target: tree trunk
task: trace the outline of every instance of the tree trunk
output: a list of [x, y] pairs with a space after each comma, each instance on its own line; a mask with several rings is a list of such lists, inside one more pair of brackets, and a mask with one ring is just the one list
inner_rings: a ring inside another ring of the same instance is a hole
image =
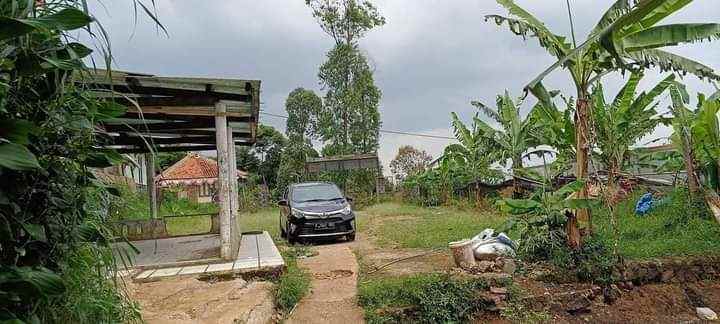
[[683, 133], [681, 136], [683, 142], [682, 146], [684, 163], [686, 168], [687, 177], [688, 183], [688, 187], [689, 191], [693, 194], [697, 194], [699, 191], [699, 182], [696, 171], [694, 154], [692, 146], [692, 142], [687, 134]]
[[[578, 89], [578, 97], [575, 115], [576, 133], [575, 132], [576, 146], [576, 178], [583, 181], [587, 181], [589, 150], [589, 145], [588, 141], [589, 135], [589, 118], [588, 114], [589, 106], [587, 91], [584, 89]], [[590, 220], [590, 210], [582, 208], [577, 210], [575, 215], [568, 213], [568, 218], [566, 228], [569, 246], [574, 249], [578, 249], [581, 245], [581, 238], [577, 218]], [[587, 182], [577, 193], [576, 197], [579, 199], [585, 199], [588, 197]]]
[[520, 156], [516, 156], [518, 157], [513, 158], [513, 164], [512, 169], [513, 167], [513, 198], [517, 199], [521, 198], [521, 191], [518, 184], [517, 179], [515, 175], [515, 170], [522, 169], [522, 157]]

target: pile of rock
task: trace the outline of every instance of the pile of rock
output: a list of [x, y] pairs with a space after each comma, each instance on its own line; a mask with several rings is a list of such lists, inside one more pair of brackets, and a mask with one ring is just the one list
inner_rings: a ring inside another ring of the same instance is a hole
[[466, 271], [473, 274], [494, 273], [505, 273], [509, 275], [514, 274], [517, 268], [516, 262], [511, 258], [496, 255], [492, 256], [488, 255], [488, 259], [476, 261], [474, 264], [469, 265], [465, 265], [461, 268]]

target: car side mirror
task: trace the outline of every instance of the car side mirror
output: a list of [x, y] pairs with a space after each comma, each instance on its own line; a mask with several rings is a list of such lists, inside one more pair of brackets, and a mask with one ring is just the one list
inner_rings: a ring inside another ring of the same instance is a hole
[[288, 201], [286, 200], [280, 200], [277, 202], [278, 206], [288, 206]]
[[350, 203], [353, 202], [353, 198], [349, 197], [345, 197], [346, 201]]

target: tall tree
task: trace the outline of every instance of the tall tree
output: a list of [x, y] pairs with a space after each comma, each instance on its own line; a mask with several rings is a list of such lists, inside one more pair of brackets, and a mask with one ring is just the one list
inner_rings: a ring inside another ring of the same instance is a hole
[[327, 60], [320, 68], [319, 77], [321, 85], [327, 91], [324, 104], [317, 117], [317, 132], [322, 140], [329, 143], [324, 151], [331, 155], [355, 153], [368, 153], [376, 150], [378, 146], [380, 121], [378, 107], [382, 92], [375, 86], [371, 67], [358, 46], [359, 39], [372, 29], [385, 23], [384, 19], [369, 1], [359, 2], [355, 0], [306, 0], [307, 4], [311, 9], [320, 26], [335, 42], [335, 47], [327, 54]]
[[432, 160], [432, 158], [428, 153], [423, 150], [420, 150], [409, 145], [405, 145], [400, 147], [396, 156], [390, 163], [390, 168], [395, 177], [399, 181], [401, 181], [407, 177], [421, 172], [425, 170]]
[[312, 146], [311, 139], [315, 137], [316, 120], [316, 116], [322, 106], [322, 100], [313, 91], [301, 88], [297, 88], [290, 93], [285, 103], [285, 108], [288, 114], [288, 118], [286, 124], [286, 134], [288, 139], [288, 143], [282, 153], [277, 178], [277, 193], [279, 194], [285, 191], [288, 184], [301, 181], [304, 176], [304, 166], [305, 162], [308, 157], [317, 157], [318, 155]]
[[[576, 177], [583, 180], [587, 177], [590, 133], [590, 86], [608, 73], [633, 67], [658, 66], [664, 71], [669, 70], [694, 74], [701, 78], [720, 79], [711, 68], [693, 60], [661, 50], [661, 48], [691, 42], [720, 37], [720, 24], [677, 24], [656, 26], [661, 20], [685, 7], [692, 0], [650, 0], [646, 1], [618, 0], [606, 11], [583, 43], [578, 46], [571, 20], [572, 43], [567, 42], [567, 38], [551, 32], [540, 20], [510, 0], [496, 0], [509, 11], [510, 16], [490, 15], [486, 16], [486, 20], [492, 20], [499, 25], [506, 23], [511, 32], [524, 38], [529, 35], [537, 38], [541, 46], [559, 60], [528, 84], [525, 88], [537, 95], [541, 81], [551, 72], [559, 67], [566, 69], [570, 74], [577, 91], [577, 100], [575, 113], [576, 145]], [[575, 216], [571, 216], [568, 222], [568, 244], [576, 248], [581, 245], [580, 234]], [[578, 209], [578, 216], [590, 219], [589, 209]], [[578, 198], [587, 198], [587, 185], [578, 192]]]
[[290, 142], [298, 142], [303, 143], [308, 142], [315, 137], [316, 118], [322, 107], [322, 99], [311, 90], [301, 88], [297, 88], [288, 95], [285, 103], [285, 107], [288, 117], [286, 124], [286, 135]]
[[634, 72], [624, 86], [610, 103], [606, 103], [602, 84], [598, 83], [593, 89], [592, 96], [593, 127], [595, 131], [597, 147], [600, 150], [594, 153], [609, 171], [608, 185], [612, 194], [615, 188], [615, 180], [624, 167], [630, 152], [630, 146], [634, 144], [644, 136], [650, 134], [663, 120], [658, 114], [656, 107], [660, 104], [655, 100], [673, 83], [674, 75], [670, 75], [647, 92], [636, 93], [636, 89], [643, 76], [643, 72]]
[[287, 139], [273, 127], [265, 125], [259, 125], [257, 133], [257, 142], [252, 148], [244, 147], [238, 148], [236, 155], [237, 167], [246, 171], [260, 175], [263, 182], [269, 186], [269, 188], [274, 188], [276, 184], [277, 174], [281, 159], [281, 155], [287, 144]]

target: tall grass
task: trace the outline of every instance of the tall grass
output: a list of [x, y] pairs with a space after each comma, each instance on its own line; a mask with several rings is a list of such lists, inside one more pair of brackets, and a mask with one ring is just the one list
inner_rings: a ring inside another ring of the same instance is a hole
[[[619, 225], [619, 252], [623, 257], [633, 259], [645, 259], [658, 257], [720, 254], [720, 226], [715, 219], [710, 216], [705, 206], [701, 203], [694, 203], [685, 189], [675, 189], [668, 192], [659, 205], [648, 214], [644, 216], [634, 215], [635, 204], [644, 191], [638, 189], [627, 199], [616, 205]], [[594, 221], [597, 233], [601, 239], [607, 242], [612, 242], [614, 238], [608, 210], [604, 209], [597, 211]]]

